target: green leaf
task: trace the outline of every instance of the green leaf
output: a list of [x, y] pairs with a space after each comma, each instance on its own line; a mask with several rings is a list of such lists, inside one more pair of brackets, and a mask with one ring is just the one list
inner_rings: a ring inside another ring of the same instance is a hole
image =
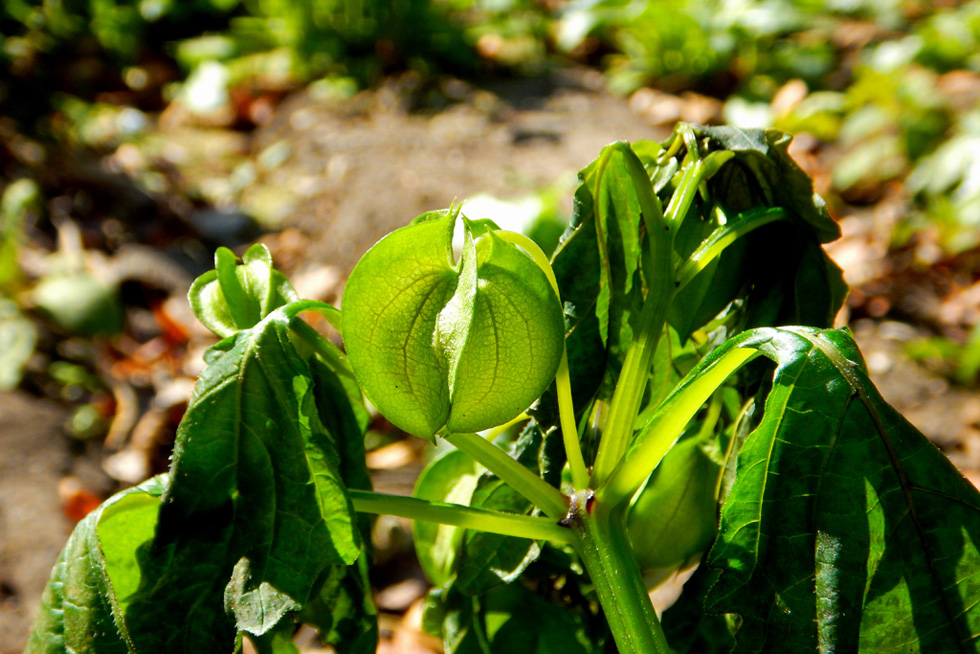
[[632, 338], [631, 316], [637, 311], [642, 300], [638, 274], [641, 255], [639, 231], [642, 209], [626, 160], [635, 156], [627, 143], [621, 142], [605, 147], [596, 161], [580, 173], [580, 178], [591, 194], [601, 274], [595, 310], [599, 321], [600, 336], [616, 356], [627, 347]]
[[698, 438], [693, 437], [682, 440], [672, 447], [639, 494], [633, 501], [627, 514], [627, 521], [632, 548], [641, 567], [647, 575], [654, 569], [660, 569], [663, 578], [679, 570], [686, 564], [698, 560], [714, 538], [717, 526], [717, 505], [715, 493], [721, 467], [707, 455]]
[[980, 628], [980, 495], [918, 431], [881, 399], [871, 382], [848, 331], [787, 330], [760, 329], [740, 339], [742, 347], [753, 346], [778, 364], [760, 425], [746, 439], [739, 453], [736, 478], [722, 510], [719, 536], [707, 561], [721, 572], [705, 603], [709, 611], [740, 614], [737, 651], [854, 651], [935, 653], [973, 651]]
[[665, 634], [672, 651], [677, 653], [706, 654], [728, 654], [736, 644], [732, 633], [734, 629], [729, 627], [728, 616], [705, 612], [704, 599], [716, 575], [707, 565], [700, 565], [691, 578], [684, 583], [683, 592], [678, 600], [663, 613], [662, 622]]
[[552, 258], [552, 266], [560, 289], [565, 321], [565, 339], [574, 403], [578, 407], [586, 405], [596, 393], [605, 374], [608, 355], [601, 333], [596, 308], [601, 276], [601, 267], [596, 233], [592, 194], [583, 182], [575, 191], [572, 221]]
[[444, 426], [455, 433], [480, 431], [508, 421], [527, 408], [551, 382], [561, 359], [562, 310], [544, 273], [525, 252], [496, 236], [485, 224], [477, 227], [482, 236], [474, 243], [471, 225], [464, 220], [464, 249], [459, 263], [452, 260], [450, 243], [457, 213], [428, 214], [382, 239], [359, 262], [348, 281], [343, 302], [344, 340], [353, 370], [366, 395], [390, 421], [406, 431], [429, 438]]
[[324, 644], [330, 645], [340, 654], [373, 654], [377, 651], [379, 634], [377, 612], [373, 602], [373, 596], [369, 576], [370, 558], [365, 552], [351, 567], [331, 566], [308, 604], [298, 616], [298, 620], [316, 627]]
[[700, 157], [728, 150], [733, 153], [706, 185], [704, 197], [695, 201], [702, 219], [684, 221], [675, 241], [675, 255], [687, 266], [691, 256], [717, 235], [753, 221], [777, 208], [783, 212], [776, 223], [742, 235], [728, 246], [678, 294], [670, 314], [670, 321], [684, 339], [737, 300], [745, 308], [731, 314], [728, 323], [740, 329], [790, 324], [829, 327], [848, 293], [840, 271], [819, 246], [840, 236], [840, 229], [828, 214], [822, 200], [813, 193], [812, 182], [786, 152], [792, 137], [779, 131], [748, 130], [726, 127], [694, 127]]
[[300, 650], [293, 641], [293, 635], [297, 626], [290, 620], [283, 620], [272, 629], [260, 636], [250, 636], [250, 640], [254, 643], [257, 654], [300, 654]]
[[34, 325], [29, 319], [22, 315], [16, 304], [7, 298], [0, 297], [0, 390], [9, 390], [15, 388], [20, 382], [24, 366], [33, 354], [37, 338], [37, 331]]
[[189, 292], [189, 301], [197, 317], [203, 324], [220, 337], [228, 337], [240, 330], [253, 327], [277, 308], [299, 299], [290, 282], [274, 268], [270, 253], [263, 244], [255, 244], [246, 251], [240, 265], [232, 252], [226, 248], [218, 248], [215, 255], [215, 269], [203, 274], [193, 283]]
[[77, 525], [57, 561], [43, 595], [40, 609], [26, 650], [27, 654], [124, 654], [131, 651], [125, 632], [119, 629], [120, 619], [139, 583], [138, 550], [152, 537], [161, 496], [164, 490], [165, 478], [158, 477], [116, 494], [91, 513]]
[[22, 178], [8, 184], [0, 197], [0, 289], [10, 285], [22, 276], [18, 260], [20, 249], [25, 238], [24, 230], [27, 219], [31, 213], [37, 211], [41, 203], [41, 194], [37, 183], [31, 178]]
[[[426, 466], [416, 482], [413, 495], [420, 499], [468, 505], [478, 482], [480, 470], [472, 458], [458, 450], [452, 450]], [[421, 567], [434, 586], [442, 586], [453, 576], [460, 543], [465, 530], [457, 527], [430, 522], [417, 520], [413, 526], [415, 548]]]
[[124, 316], [118, 288], [102, 282], [86, 272], [71, 275], [58, 273], [43, 278], [32, 291], [32, 298], [39, 311], [59, 328], [69, 333], [84, 336], [93, 336], [98, 334], [113, 335], [123, 330]]
[[[472, 530], [468, 530], [461, 541], [456, 565], [456, 589], [467, 595], [477, 595], [485, 593], [498, 585], [515, 581], [540, 554], [541, 546], [537, 541]], [[533, 506], [528, 500], [498, 478], [488, 472], [480, 476], [468, 505], [494, 511], [516, 514], [529, 514]], [[535, 420], [527, 425], [513, 446], [513, 456], [517, 461], [541, 476], [550, 483], [558, 482], [556, 470], [548, 468], [552, 462], [547, 458], [541, 459], [545, 448], [546, 438]]]
[[640, 161], [627, 142], [619, 142], [605, 147], [595, 161], [579, 172], [580, 185], [575, 191], [572, 221], [553, 257], [553, 266], [564, 304], [567, 347], [574, 399], [579, 406], [587, 404], [604, 379], [608, 382], [603, 395], [611, 395], [611, 387], [622, 366], [644, 298], [644, 285], [640, 270], [644, 268], [648, 293], [669, 293], [671, 281], [662, 278], [670, 266], [669, 257], [659, 255], [669, 253], [669, 235], [661, 230], [656, 234], [642, 234], [640, 226], [656, 219], [651, 215], [644, 216], [644, 211], [656, 212], [655, 200]]
[[575, 614], [529, 590], [519, 583], [495, 587], [485, 595], [478, 598], [462, 595], [453, 583], [431, 591], [427, 597], [423, 624], [428, 632], [442, 637], [446, 654], [510, 654], [514, 652], [533, 654], [585, 654], [591, 650], [589, 639], [584, 625]]
[[[481, 594], [500, 584], [513, 582], [540, 553], [540, 546], [536, 541], [471, 530], [467, 530], [462, 541], [458, 558], [456, 587], [467, 596]], [[470, 505], [475, 507], [510, 513], [527, 514], [531, 508], [530, 502], [494, 476], [482, 476], [475, 490]]]
[[583, 180], [591, 192], [595, 214], [595, 226], [600, 257], [602, 277], [596, 304], [596, 311], [600, 325], [600, 333], [604, 342], [608, 342], [610, 329], [618, 332], [614, 342], [629, 343], [632, 333], [627, 321], [629, 307], [625, 305], [612, 306], [613, 297], [623, 300], [630, 297], [640, 261], [640, 247], [639, 228], [641, 221], [641, 206], [624, 158], [633, 155], [627, 143], [617, 143], [604, 148], [596, 162], [586, 170]]
[[581, 626], [564, 608], [536, 595], [519, 583], [494, 588], [481, 605], [487, 638], [491, 643], [491, 652], [502, 654], [520, 651], [530, 654], [586, 654], [586, 639]]
[[454, 583], [450, 582], [441, 587], [433, 588], [426, 596], [422, 622], [425, 632], [442, 639], [445, 654], [490, 654], [489, 646], [481, 630], [482, 626], [478, 623], [474, 624], [475, 609], [478, 605], [478, 600], [461, 594], [454, 588]]
[[728, 209], [739, 212], [758, 206], [781, 207], [798, 215], [823, 244], [840, 238], [840, 227], [828, 214], [823, 200], [814, 194], [812, 180], [795, 162], [787, 151], [793, 136], [778, 130], [743, 129], [725, 126], [711, 127], [695, 126], [695, 134], [704, 142], [702, 154], [717, 150], [729, 150], [735, 153], [734, 158], [714, 177], [711, 186], [712, 194], [720, 199]]
[[[139, 567], [144, 581], [126, 613], [126, 621], [136, 646], [151, 651], [231, 651], [236, 627], [260, 636], [274, 626], [284, 614], [306, 604], [317, 578], [329, 565], [349, 565], [360, 553], [360, 539], [352, 508], [337, 467], [341, 459], [318, 417], [308, 364], [295, 351], [289, 339], [290, 312], [279, 308], [251, 329], [243, 330], [212, 348], [177, 436], [171, 482], [164, 499], [155, 538]], [[172, 615], [186, 616], [175, 625]]]

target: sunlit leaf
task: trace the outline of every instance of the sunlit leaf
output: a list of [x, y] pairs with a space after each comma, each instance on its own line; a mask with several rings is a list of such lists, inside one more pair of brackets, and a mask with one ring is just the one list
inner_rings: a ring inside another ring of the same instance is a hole
[[759, 330], [751, 336], [754, 346], [778, 364], [760, 425], [745, 441], [738, 456], [737, 477], [722, 511], [719, 537], [707, 561], [722, 572], [707, 597], [708, 610], [741, 615], [737, 652], [798, 651], [952, 652], [973, 651], [980, 628], [980, 495], [933, 445], [882, 399], [871, 382], [847, 331]]
[[[454, 450], [428, 464], [418, 479], [412, 494], [418, 498], [443, 502], [468, 505], [477, 484], [480, 470], [472, 459], [459, 450]], [[415, 549], [421, 566], [432, 583], [437, 586], [445, 584], [453, 576], [460, 543], [465, 529], [424, 521], [415, 521], [413, 528]]]
[[240, 265], [233, 253], [226, 248], [219, 248], [215, 255], [215, 268], [196, 279], [189, 292], [189, 300], [198, 319], [218, 336], [228, 337], [240, 330], [253, 327], [277, 308], [299, 299], [289, 281], [273, 267], [270, 253], [263, 244], [255, 244], [247, 250]]
[[160, 477], [119, 493], [108, 500], [78, 524], [55, 565], [43, 596], [40, 609], [26, 651], [30, 654], [124, 654], [130, 652], [129, 638], [119, 626], [130, 599], [140, 584], [138, 552], [153, 536], [160, 499], [167, 479]]
[[[289, 314], [280, 308], [253, 328], [241, 331], [213, 348], [178, 434], [172, 470], [173, 481], [166, 494], [155, 539], [140, 566], [142, 576], [154, 583], [141, 586], [125, 616], [137, 647], [164, 648], [172, 651], [211, 642], [209, 651], [223, 651], [233, 643], [217, 636], [228, 628], [233, 639], [236, 627], [260, 636], [274, 626], [283, 615], [305, 604], [320, 573], [328, 566], [351, 564], [359, 554], [360, 537], [338, 468], [340, 457], [318, 418], [307, 363], [297, 355], [289, 340]], [[190, 605], [197, 607], [177, 627], [169, 618]], [[230, 624], [226, 608], [235, 616]]]
[[37, 338], [37, 329], [29, 319], [22, 315], [17, 306], [13, 301], [0, 296], [0, 390], [10, 390], [19, 384], [24, 366], [33, 354]]

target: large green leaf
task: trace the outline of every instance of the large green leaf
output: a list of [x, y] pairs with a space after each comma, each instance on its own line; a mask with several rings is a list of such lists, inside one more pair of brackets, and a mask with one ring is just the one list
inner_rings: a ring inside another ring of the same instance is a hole
[[872, 385], [848, 331], [786, 330], [760, 329], [739, 339], [741, 347], [754, 347], [778, 364], [760, 425], [746, 439], [738, 455], [737, 475], [723, 508], [719, 535], [707, 562], [721, 572], [706, 601], [709, 611], [740, 614], [737, 651], [908, 652], [938, 653], [976, 651], [980, 624], [980, 495], [920, 433], [883, 400]]
[[782, 207], [795, 213], [808, 225], [821, 243], [827, 243], [840, 237], [840, 228], [829, 215], [821, 198], [814, 194], [812, 181], [787, 152], [792, 138], [790, 134], [776, 130], [744, 129], [726, 126], [714, 127], [693, 126], [694, 132], [702, 142], [703, 153], [718, 150], [730, 150], [735, 156], [712, 181], [712, 193], [730, 209], [740, 213], [755, 206]]
[[124, 614], [137, 651], [232, 651], [236, 629], [260, 635], [272, 628], [286, 613], [303, 607], [319, 575], [329, 565], [349, 565], [360, 553], [358, 528], [338, 468], [340, 457], [318, 417], [308, 364], [295, 351], [289, 339], [290, 312], [279, 308], [251, 329], [243, 330], [212, 348], [178, 434], [170, 484], [161, 507], [156, 537], [139, 564], [143, 582]]
[[165, 487], [165, 478], [159, 477], [114, 495], [79, 523], [70, 537], [52, 571], [26, 651], [30, 654], [125, 654], [131, 651], [125, 631], [119, 628], [120, 619], [140, 582], [138, 559], [138, 549], [152, 538], [161, 497]]
[[451, 236], [458, 217], [454, 211], [423, 216], [379, 241], [357, 264], [347, 284], [343, 304], [344, 339], [352, 367], [365, 393], [388, 419], [410, 433], [429, 438], [445, 426], [450, 432], [475, 432], [507, 422], [529, 406], [553, 380], [561, 356], [563, 328], [561, 306], [545, 274], [526, 252], [500, 238], [486, 225], [463, 221], [464, 245], [459, 262], [452, 257]]
[[365, 553], [351, 567], [332, 566], [328, 569], [314, 595], [297, 617], [299, 621], [315, 626], [318, 630], [322, 641], [331, 646], [340, 654], [373, 654], [377, 651], [379, 634], [377, 614], [369, 578], [370, 557]]
[[[617, 372], [632, 336], [633, 323], [642, 301], [642, 285], [640, 281], [641, 243], [640, 225], [642, 221], [640, 199], [626, 160], [631, 158], [642, 168], [628, 143], [620, 142], [605, 147], [598, 158], [579, 173], [580, 185], [575, 194], [575, 211], [570, 229], [553, 257], [571, 332], [579, 323], [590, 327], [591, 317], [587, 312], [595, 315], [600, 342], [610, 353]], [[570, 363], [576, 359], [570, 350]]]
[[596, 307], [601, 281], [601, 267], [596, 235], [593, 198], [586, 184], [582, 183], [575, 191], [572, 221], [552, 258], [552, 266], [560, 290], [564, 313], [566, 346], [574, 401], [580, 407], [588, 403], [597, 390], [604, 376], [607, 362], [607, 352], [601, 333]]

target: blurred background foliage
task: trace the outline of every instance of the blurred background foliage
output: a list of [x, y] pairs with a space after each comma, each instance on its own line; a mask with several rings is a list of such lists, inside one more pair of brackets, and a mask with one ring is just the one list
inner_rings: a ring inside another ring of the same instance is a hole
[[[194, 212], [217, 244], [229, 230], [251, 218], [274, 223], [275, 213], [253, 183], [290, 153], [273, 147], [248, 160], [239, 136], [268, 121], [285, 95], [304, 87], [316, 98], [347, 98], [401, 74], [439, 91], [437, 80], [542, 75], [562, 66], [585, 66], [600, 70], [610, 92], [629, 97], [639, 112], [671, 97], [702, 104], [702, 119], [747, 127], [776, 127], [798, 134], [796, 153], [837, 215], [890, 202], [889, 248], [908, 248], [914, 261], [926, 267], [980, 248], [980, 2], [883, 0], [9, 0], [0, 5], [0, 234], [0, 334], [11, 370], [21, 366], [37, 338], [11, 299], [30, 296], [29, 307], [59, 329], [88, 334], [117, 332], [117, 299], [126, 284], [101, 274], [72, 251], [95, 247], [112, 252], [124, 239], [153, 245], [155, 233], [173, 228], [166, 216]], [[82, 203], [61, 193], [64, 184], [109, 184], [87, 163], [93, 155], [135, 183], [135, 192], [110, 201], [163, 217], [159, 225], [141, 224], [139, 234], [122, 237], [105, 228], [97, 243], [71, 229], [64, 216], [98, 210], [105, 198], [95, 191]], [[71, 291], [92, 301], [76, 316], [52, 299], [65, 288], [48, 282], [79, 274], [90, 275], [91, 283]], [[20, 271], [19, 244], [31, 240], [55, 253], [41, 273]], [[160, 133], [160, 125], [192, 126], [199, 151], [175, 155], [171, 135]], [[649, 117], [653, 124], [691, 118], [682, 111]], [[2, 385], [11, 387], [18, 375], [6, 374]], [[555, 214], [553, 200], [541, 210]]]
[[[206, 115], [238, 103], [237, 126], [263, 120], [260, 107], [243, 106], [263, 94], [282, 94], [311, 83], [321, 95], [345, 97], [407, 69], [427, 78], [448, 74], [474, 80], [490, 74], [534, 75], [571, 61], [601, 68], [611, 91], [625, 96], [647, 87], [670, 93], [694, 92], [724, 101], [723, 119], [732, 124], [773, 126], [807, 134], [835, 148], [835, 167], [828, 193], [854, 203], [873, 201], [887, 181], [907, 182], [914, 209], [895, 231], [899, 243], [923, 229], [935, 231], [941, 251], [955, 253], [977, 246], [980, 215], [976, 86], [972, 76], [980, 72], [980, 2], [891, 0], [235, 0], [9, 0], [0, 9], [0, 115], [7, 117], [4, 130], [27, 139], [6, 139], [14, 158], [29, 168], [40, 163], [51, 142], [107, 149], [143, 133], [147, 115], [179, 99], [189, 111]], [[152, 189], [163, 183], [150, 174], [145, 181]], [[7, 178], [26, 174], [6, 166]]]

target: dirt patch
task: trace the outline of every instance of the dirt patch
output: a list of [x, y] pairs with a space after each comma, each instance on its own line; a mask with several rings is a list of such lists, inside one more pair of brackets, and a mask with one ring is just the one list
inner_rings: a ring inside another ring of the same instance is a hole
[[257, 134], [253, 151], [263, 152], [279, 143], [287, 144], [291, 156], [271, 174], [266, 184], [281, 190], [296, 206], [283, 222], [304, 231], [310, 238], [308, 259], [348, 271], [375, 241], [419, 215], [484, 192], [510, 198], [552, 185], [564, 175], [573, 174], [593, 160], [603, 146], [617, 140], [662, 139], [668, 135], [631, 110], [627, 101], [607, 94], [596, 72], [565, 71], [547, 79], [506, 81], [482, 88], [456, 81], [440, 95], [458, 98], [439, 110], [419, 106], [425, 93], [396, 83], [343, 104], [314, 101], [306, 91], [286, 101], [272, 123]]
[[39, 598], [54, 562], [73, 526], [62, 511], [57, 486], [70, 466], [72, 457], [61, 428], [68, 414], [55, 404], [19, 393], [1, 393], [0, 398], [0, 468], [0, 653], [9, 654], [22, 651], [26, 637], [38, 607]]

